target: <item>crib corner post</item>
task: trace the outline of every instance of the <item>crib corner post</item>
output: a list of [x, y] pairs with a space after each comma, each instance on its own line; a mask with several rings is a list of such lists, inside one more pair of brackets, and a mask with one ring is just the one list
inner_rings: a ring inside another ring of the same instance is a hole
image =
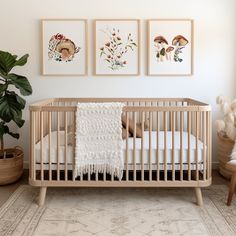
[[203, 201], [201, 189], [200, 187], [196, 187], [194, 188], [197, 202], [198, 207], [199, 206], [203, 206]]
[[47, 187], [40, 187], [40, 191], [39, 195], [38, 204], [39, 206], [43, 206], [45, 201], [46, 195]]

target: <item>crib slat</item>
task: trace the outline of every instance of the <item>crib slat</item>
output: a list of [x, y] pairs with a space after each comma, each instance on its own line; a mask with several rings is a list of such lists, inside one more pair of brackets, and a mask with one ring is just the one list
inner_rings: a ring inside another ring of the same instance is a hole
[[134, 135], [133, 140], [133, 169], [134, 181], [136, 181], [136, 121], [137, 123], [136, 116], [136, 112], [133, 112], [133, 115], [134, 125], [135, 123], [134, 128], [134, 132], [133, 137]]
[[[179, 122], [178, 117], [179, 113], [177, 112], [176, 111], [175, 120], [175, 127], [176, 127], [175, 131], [178, 131], [179, 129]], [[178, 103], [176, 100], [175, 106], [178, 107]]]
[[157, 176], [157, 181], [159, 181], [160, 174], [159, 165], [159, 121], [160, 123], [159, 118], [159, 112], [157, 112], [157, 127], [156, 136], [157, 134], [156, 141], [156, 160]]
[[171, 115], [172, 123], [171, 121], [172, 125], [172, 181], [175, 181], [175, 112], [172, 112]]
[[184, 115], [182, 111], [180, 113], [180, 181], [183, 181], [183, 115]]
[[206, 132], [207, 130], [206, 137], [207, 135], [206, 141], [207, 139], [207, 179], [211, 178], [210, 177], [210, 159], [209, 161], [210, 157], [210, 149], [209, 151], [210, 147], [210, 137], [209, 124], [210, 126], [209, 121], [209, 112], [207, 112], [206, 117], [206, 121], [207, 127]]
[[67, 155], [67, 112], [64, 112], [64, 142], [65, 146], [64, 153], [64, 168], [65, 174], [64, 172], [65, 176], [65, 181], [69, 180], [68, 179], [68, 173], [67, 160], [68, 162], [67, 158], [68, 160]]
[[[168, 130], [171, 130], [172, 129], [171, 116], [171, 111], [169, 111], [167, 117], [168, 115], [168, 123], [169, 125]], [[171, 107], [172, 103], [171, 105], [171, 102], [168, 102], [167, 105], [167, 107]]]
[[52, 175], [51, 164], [52, 166], [51, 161], [51, 112], [49, 112], [48, 115], [48, 120], [49, 132], [48, 136], [49, 138], [48, 147], [49, 145], [48, 151], [49, 149], [49, 181], [53, 180], [52, 179]]
[[[76, 125], [75, 127], [76, 121], [76, 113], [75, 111], [72, 115], [74, 120], [73, 120], [72, 124], [74, 124], [73, 127], [72, 131], [73, 133], [73, 140], [72, 144], [73, 152], [73, 157], [75, 157], [75, 150], [76, 142], [75, 144], [76, 140], [75, 134], [76, 132]], [[72, 179], [74, 182], [76, 177], [75, 174], [75, 158], [73, 158], [72, 163], [73, 163], [72, 166]]]
[[209, 160], [210, 164], [209, 162], [210, 173], [210, 177], [212, 177], [212, 140], [211, 142], [212, 138], [212, 121], [211, 123], [212, 119], [212, 115], [211, 111], [208, 111], [209, 115], [209, 124], [208, 122], [209, 128], [209, 136], [210, 134], [209, 139], [209, 145], [208, 143], [209, 147]]
[[198, 131], [199, 127], [199, 123], [198, 125], [199, 119], [198, 115], [199, 116], [198, 112], [196, 112], [196, 179], [198, 182], [199, 178], [199, 171], [198, 164], [199, 166], [198, 162], [199, 158], [198, 157], [199, 153], [198, 152], [198, 146], [199, 146], [198, 144], [199, 130]]
[[60, 114], [61, 113], [57, 112], [57, 180], [60, 180], [60, 167], [59, 154], [60, 138], [60, 132], [59, 134], [60, 130]]
[[190, 182], [191, 178], [191, 157], [190, 159], [191, 153], [191, 145], [190, 140], [191, 142], [190, 138], [191, 132], [191, 112], [188, 112], [188, 179]]
[[40, 134], [41, 138], [40, 147], [40, 159], [41, 163], [40, 161], [41, 165], [41, 181], [44, 180], [44, 170], [43, 155], [43, 147], [44, 149], [43, 142], [43, 120], [44, 116], [43, 118], [43, 113], [41, 110], [40, 115]]
[[152, 181], [152, 112], [149, 112], [149, 181]]
[[141, 137], [142, 135], [141, 142], [141, 180], [144, 181], [144, 113], [142, 110], [141, 115], [141, 130], [142, 134]]
[[130, 126], [129, 121], [129, 114], [130, 113], [126, 112], [126, 155], [125, 159], [126, 167], [126, 181], [130, 180], [127, 178], [129, 178], [128, 173], [129, 173], [128, 170], [128, 157], [129, 145], [128, 141], [129, 137], [129, 124]]
[[205, 114], [207, 113], [203, 112], [202, 123], [203, 123], [202, 125], [202, 129], [203, 137], [202, 135], [203, 149], [203, 176], [205, 182], [206, 179], [206, 150], [205, 146], [206, 146], [205, 126]]
[[164, 180], [167, 181], [167, 117], [166, 112], [165, 110], [163, 114], [164, 118], [163, 116], [164, 124]]
[[35, 155], [35, 146], [36, 140], [35, 142], [36, 136], [35, 138], [36, 134], [36, 129], [35, 131], [36, 125], [36, 119], [35, 112], [33, 112], [31, 111], [31, 140], [32, 143], [31, 148], [31, 175], [33, 180], [36, 180], [36, 174], [35, 176], [36, 172], [35, 167], [36, 166]]

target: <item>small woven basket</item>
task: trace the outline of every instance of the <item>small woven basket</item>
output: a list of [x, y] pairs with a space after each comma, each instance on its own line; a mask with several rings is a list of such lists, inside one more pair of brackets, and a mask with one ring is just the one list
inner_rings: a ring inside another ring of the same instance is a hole
[[230, 179], [232, 174], [233, 173], [225, 168], [225, 164], [229, 161], [230, 161], [231, 155], [232, 150], [235, 143], [236, 142], [232, 140], [226, 136], [223, 132], [219, 132], [218, 134], [217, 132], [218, 140], [218, 153], [219, 167], [219, 171], [221, 175], [228, 179]]

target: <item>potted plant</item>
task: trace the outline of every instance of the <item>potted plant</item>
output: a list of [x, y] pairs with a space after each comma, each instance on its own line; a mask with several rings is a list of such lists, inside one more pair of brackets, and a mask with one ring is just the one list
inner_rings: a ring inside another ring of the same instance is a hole
[[29, 54], [26, 54], [18, 59], [18, 56], [8, 53], [10, 52], [0, 51], [0, 143], [1, 147], [0, 152], [0, 185], [12, 183], [19, 179], [23, 172], [23, 151], [18, 147], [5, 149], [4, 142], [4, 136], [7, 134], [14, 138], [19, 139], [19, 133], [11, 132], [9, 125], [10, 122], [14, 122], [20, 129], [23, 126], [25, 121], [22, 118], [22, 111], [25, 107], [26, 101], [22, 96], [27, 96], [32, 94], [32, 88], [27, 78], [24, 76], [12, 73], [12, 69], [18, 66], [24, 66], [27, 62]]

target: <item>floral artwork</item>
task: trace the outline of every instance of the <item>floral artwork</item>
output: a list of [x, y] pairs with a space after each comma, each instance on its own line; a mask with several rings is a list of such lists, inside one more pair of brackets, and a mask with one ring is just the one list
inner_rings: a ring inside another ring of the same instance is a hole
[[148, 75], [192, 75], [193, 66], [192, 65], [192, 53], [193, 41], [192, 32], [193, 20], [163, 20], [149, 20], [148, 23]]
[[169, 44], [167, 40], [166, 40], [164, 36], [156, 36], [153, 41], [154, 41], [154, 46], [156, 49], [156, 58], [158, 62], [162, 62], [165, 60], [169, 61], [173, 60], [176, 62], [182, 62], [183, 60], [180, 56], [181, 53], [183, 53], [183, 50], [188, 43], [188, 41], [185, 37], [181, 35], [178, 35], [173, 38], [172, 43], [169, 47]]
[[137, 45], [132, 38], [132, 34], [128, 33], [127, 37], [125, 39], [121, 38], [120, 34], [120, 30], [118, 29], [113, 28], [112, 32], [108, 27], [105, 31], [103, 29], [102, 32], [103, 32], [108, 36], [109, 40], [109, 41], [104, 44], [100, 49], [100, 57], [101, 57], [108, 63], [108, 67], [112, 70], [118, 70], [127, 65], [128, 63], [127, 61], [123, 59], [126, 53], [130, 50], [134, 51], [134, 47], [137, 47]]
[[139, 75], [139, 20], [96, 20], [95, 23], [95, 46], [96, 44], [95, 51], [96, 60], [95, 69], [95, 75]]
[[42, 71], [43, 75], [66, 75], [81, 76], [87, 74], [87, 21], [78, 19], [79, 20], [61, 19], [63, 20], [58, 19], [54, 20], [50, 19], [48, 20], [42, 20], [42, 38], [43, 62]]
[[62, 34], [58, 33], [57, 34], [52, 36], [49, 41], [48, 50], [49, 50], [48, 55], [49, 60], [54, 59], [54, 60], [59, 62], [63, 61], [68, 62], [72, 61], [76, 53], [78, 53], [80, 49], [80, 47], [77, 47], [73, 41]]

